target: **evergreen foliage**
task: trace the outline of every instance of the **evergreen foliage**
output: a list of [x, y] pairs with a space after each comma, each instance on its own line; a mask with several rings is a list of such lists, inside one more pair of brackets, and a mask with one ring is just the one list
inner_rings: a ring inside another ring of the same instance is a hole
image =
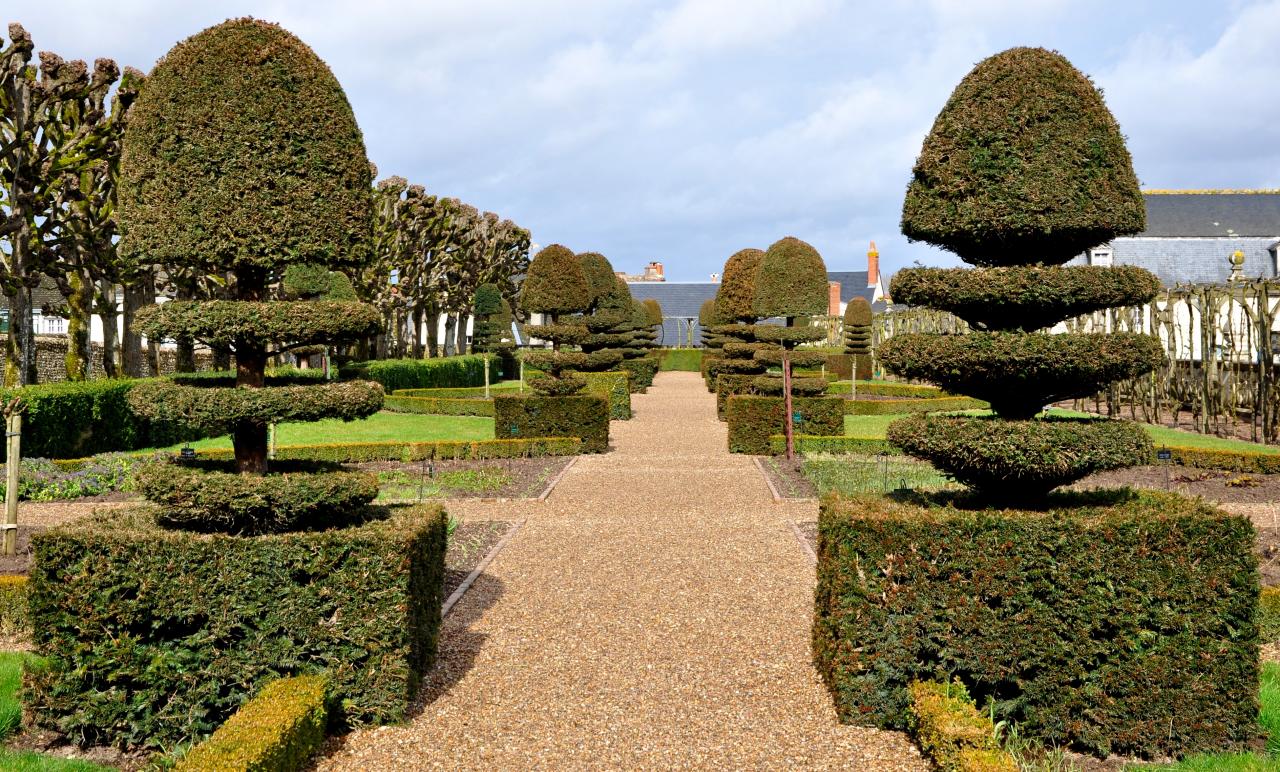
[[871, 329], [873, 318], [871, 307], [864, 297], [859, 296], [853, 298], [847, 305], [843, 318], [845, 345], [845, 352], [852, 356], [865, 356], [871, 353], [872, 334]]
[[577, 257], [569, 248], [554, 243], [540, 250], [530, 263], [520, 294], [520, 307], [527, 312], [546, 314], [554, 324], [560, 315], [581, 312], [590, 308], [592, 301], [591, 289]]
[[725, 263], [719, 288], [715, 299], [720, 318], [724, 323], [745, 322], [750, 323], [755, 321], [758, 315], [754, 312], [754, 301], [756, 293], [756, 280], [760, 264], [765, 254], [761, 249], [747, 248], [734, 253]]
[[756, 279], [752, 308], [754, 315], [761, 318], [780, 317], [790, 320], [796, 317], [824, 314], [827, 309], [829, 283], [825, 265], [817, 250], [802, 240], [786, 236], [769, 247], [760, 262]]

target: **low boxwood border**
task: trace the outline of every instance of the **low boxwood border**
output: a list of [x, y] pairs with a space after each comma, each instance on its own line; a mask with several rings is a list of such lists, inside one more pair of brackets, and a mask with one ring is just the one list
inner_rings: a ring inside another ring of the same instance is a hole
[[383, 409], [392, 412], [436, 415], [493, 417], [494, 412], [493, 400], [480, 398], [443, 398], [395, 395], [384, 398]]
[[998, 746], [994, 724], [988, 716], [980, 712], [961, 682], [917, 681], [908, 686], [911, 701], [908, 726], [924, 754], [931, 759], [941, 772], [1018, 772], [1019, 768], [1014, 758]]
[[[537, 437], [470, 441], [341, 443], [304, 445], [285, 445], [276, 447], [274, 458], [285, 460], [327, 461], [341, 463], [356, 463], [370, 461], [401, 461], [406, 462], [435, 459], [450, 460], [474, 460], [578, 455], [582, 452], [582, 441], [575, 437]], [[198, 457], [213, 459], [229, 459], [235, 457], [231, 448], [197, 450]]]
[[845, 415], [888, 415], [981, 409], [989, 409], [989, 404], [981, 400], [965, 397], [948, 396], [933, 398], [911, 398], [876, 400], [844, 399]]
[[[857, 394], [873, 396], [912, 398], [926, 399], [950, 396], [941, 389], [934, 386], [899, 382], [867, 382], [859, 381], [857, 387]], [[827, 392], [830, 395], [842, 395], [851, 393], [851, 384], [847, 381], [838, 381], [829, 384]]]
[[250, 772], [256, 770], [271, 770], [275, 772], [293, 772], [304, 769], [323, 744], [328, 716], [328, 679], [321, 674], [278, 679], [267, 684], [258, 694], [243, 705], [205, 741], [193, 747], [175, 768], [178, 772]]

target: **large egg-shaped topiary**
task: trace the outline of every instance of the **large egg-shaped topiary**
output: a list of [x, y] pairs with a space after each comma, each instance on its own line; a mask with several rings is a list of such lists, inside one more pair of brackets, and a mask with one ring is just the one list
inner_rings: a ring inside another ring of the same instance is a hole
[[1113, 237], [1140, 232], [1145, 226], [1145, 206], [1120, 129], [1093, 83], [1061, 55], [1042, 48], [1012, 48], [980, 62], [959, 84], [936, 119], [916, 162], [903, 207], [902, 232], [910, 239], [928, 242], [953, 252], [973, 265], [1060, 264]]
[[123, 143], [119, 197], [120, 251], [126, 256], [213, 273], [234, 270], [250, 285], [259, 284], [249, 276], [299, 262], [335, 267], [360, 263], [368, 259], [372, 235], [371, 171], [360, 131], [342, 88], [325, 63], [302, 41], [276, 24], [245, 18], [226, 21], [177, 44], [154, 68], [132, 110]]
[[817, 250], [807, 243], [795, 237], [786, 237], [772, 244], [761, 259], [755, 284], [755, 293], [752, 308], [757, 317], [776, 317], [791, 318], [825, 313], [828, 309], [828, 292], [829, 282], [824, 262]]
[[592, 302], [591, 290], [578, 257], [567, 247], [557, 244], [553, 244], [541, 249], [531, 262], [521, 289], [520, 306], [526, 311], [545, 314], [555, 317], [561, 314], [580, 312], [587, 309]]
[[756, 317], [753, 307], [755, 292], [755, 285], [760, 263], [764, 256], [764, 251], [753, 248], [747, 248], [734, 253], [725, 263], [722, 279], [716, 295], [716, 302], [720, 318], [726, 323], [737, 321], [754, 321]]
[[615, 290], [618, 278], [607, 258], [598, 252], [586, 252], [578, 255], [578, 259], [588, 286], [589, 295], [591, 300], [590, 305], [593, 309], [607, 296]]

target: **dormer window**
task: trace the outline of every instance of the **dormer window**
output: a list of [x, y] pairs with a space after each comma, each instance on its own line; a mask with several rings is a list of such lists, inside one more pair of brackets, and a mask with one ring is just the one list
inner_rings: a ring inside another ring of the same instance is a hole
[[1110, 267], [1113, 263], [1113, 250], [1109, 247], [1101, 247], [1089, 250], [1089, 265]]

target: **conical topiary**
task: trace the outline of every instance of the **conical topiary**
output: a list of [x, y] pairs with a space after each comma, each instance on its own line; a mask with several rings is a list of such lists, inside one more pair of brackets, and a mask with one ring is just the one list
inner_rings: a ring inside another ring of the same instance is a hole
[[505, 303], [497, 284], [486, 283], [478, 286], [474, 296], [473, 309], [474, 321], [472, 338], [474, 351], [482, 353], [493, 353], [511, 345], [506, 339], [509, 334], [509, 328], [503, 328], [502, 319]]
[[[230, 274], [229, 300], [164, 303], [139, 314], [138, 328], [151, 339], [186, 337], [235, 353], [237, 389], [157, 381], [140, 384], [129, 393], [132, 409], [151, 420], [233, 437], [236, 476], [220, 464], [150, 465], [137, 474], [138, 490], [161, 506], [161, 522], [193, 529], [250, 533], [312, 527], [356, 515], [378, 492], [372, 475], [339, 471], [300, 475], [296, 464], [267, 462], [267, 427], [275, 422], [365, 418], [381, 408], [383, 393], [377, 384], [359, 381], [308, 386], [273, 385], [264, 377], [268, 357], [302, 347], [373, 335], [380, 327], [377, 311], [361, 303], [324, 300], [270, 301], [269, 288], [295, 265], [294, 277], [316, 279], [327, 269], [358, 265], [369, 257], [372, 233], [371, 174], [360, 131], [339, 83], [309, 47], [279, 26], [249, 18], [219, 24], [178, 44], [156, 66], [136, 104], [124, 139], [118, 211], [123, 255], [200, 274]], [[315, 297], [313, 280], [299, 295]]]
[[847, 305], [843, 318], [845, 352], [850, 358], [851, 396], [856, 396], [856, 386], [860, 370], [866, 375], [870, 375], [871, 367], [869, 359], [872, 352], [872, 331], [873, 315], [870, 303], [864, 297], [858, 296], [851, 299]]
[[1012, 48], [979, 63], [956, 88], [935, 121], [918, 157], [903, 207], [902, 232], [909, 238], [937, 245], [978, 266], [1042, 264], [1058, 265], [1115, 236], [1140, 232], [1145, 226], [1145, 207], [1121, 131], [1093, 83], [1061, 55], [1041, 48]]
[[1144, 375], [1164, 362], [1163, 346], [1154, 337], [1137, 334], [1051, 334], [1030, 332], [1090, 310], [1150, 302], [1159, 284], [1142, 269], [1055, 265], [1105, 240], [1144, 228], [1144, 207], [1118, 127], [1093, 85], [1057, 53], [1020, 47], [986, 59], [957, 87], [925, 142], [904, 206], [903, 232], [953, 251], [974, 265], [1000, 267], [965, 270], [909, 268], [895, 275], [890, 289], [894, 299], [954, 311], [978, 330], [968, 335], [898, 334], [881, 345], [877, 356], [888, 371], [903, 377], [930, 381], [948, 390], [988, 400], [997, 417], [918, 416], [891, 424], [889, 440], [991, 498], [1023, 503], [1093, 472], [1144, 463], [1150, 456], [1151, 442], [1139, 426], [1119, 421], [1033, 418], [1048, 403], [1094, 393], [1108, 382]]
[[588, 360], [584, 353], [560, 351], [563, 345], [579, 345], [589, 334], [585, 325], [561, 320], [561, 315], [585, 312], [592, 304], [591, 290], [577, 255], [563, 245], [553, 244], [541, 250], [532, 260], [521, 288], [520, 305], [525, 311], [548, 316], [548, 323], [525, 326], [530, 336], [552, 341], [552, 351], [531, 351], [525, 355], [525, 362], [545, 374], [528, 379], [534, 390], [549, 396], [565, 396], [578, 393], [586, 386], [585, 379], [570, 372], [584, 367]]

